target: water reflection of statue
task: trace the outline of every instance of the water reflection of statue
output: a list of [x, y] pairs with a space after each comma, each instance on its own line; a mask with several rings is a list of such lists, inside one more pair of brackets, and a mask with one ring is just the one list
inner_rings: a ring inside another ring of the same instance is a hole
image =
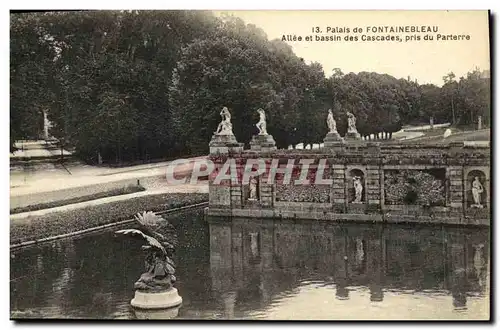
[[237, 292], [235, 291], [231, 291], [222, 294], [222, 298], [224, 303], [224, 312], [226, 319], [234, 319], [234, 314], [235, 304], [237, 296]]
[[474, 179], [473, 183], [472, 181], [472, 193], [474, 202], [473, 206], [476, 207], [482, 208], [483, 207], [481, 204], [481, 194], [483, 193], [484, 189], [477, 176]]
[[466, 272], [464, 268], [460, 268], [453, 271], [451, 275], [452, 277], [452, 282], [451, 289], [453, 301], [453, 305], [456, 310], [462, 310], [467, 309], [467, 298], [466, 291], [467, 283]]
[[357, 238], [356, 241], [356, 261], [361, 264], [363, 261], [365, 256], [364, 253], [364, 243], [362, 239], [361, 238]]
[[329, 133], [336, 133], [337, 131], [336, 126], [336, 122], [333, 117], [333, 114], [331, 109], [328, 110], [327, 123], [329, 131]]
[[355, 198], [353, 202], [356, 203], [360, 203], [362, 202], [362, 198], [363, 186], [361, 180], [362, 179], [358, 176], [355, 176], [353, 179], [354, 186], [355, 192]]
[[475, 274], [479, 285], [482, 289], [484, 285], [484, 281], [483, 276], [485, 263], [483, 254], [484, 244], [480, 244], [473, 246], [475, 251], [474, 252], [473, 263], [475, 271]]
[[384, 293], [383, 290], [382, 285], [377, 283], [374, 283], [370, 285], [370, 301], [375, 302], [379, 302], [383, 301], [384, 297]]
[[219, 125], [216, 132], [217, 135], [233, 135], [231, 119], [231, 115], [227, 107], [224, 107], [221, 112], [220, 114], [222, 118], [222, 120]]
[[162, 320], [173, 319], [177, 317], [179, 312], [180, 306], [166, 309], [134, 309], [134, 313], [137, 320]]
[[147, 252], [145, 260], [145, 268], [146, 272], [142, 274], [134, 286], [136, 290], [150, 292], [160, 292], [168, 290], [172, 287], [176, 280], [175, 273], [175, 264], [171, 258], [174, 248], [175, 237], [171, 225], [164, 219], [151, 212], [145, 212], [142, 214], [138, 214], [135, 219], [141, 224], [141, 230], [135, 229], [128, 229], [116, 231], [119, 234], [132, 235], [146, 241], [147, 244], [141, 247]]
[[358, 133], [358, 132], [356, 128], [356, 118], [352, 113], [348, 112], [347, 111], [348, 123], [348, 128], [347, 132], [350, 133]]
[[249, 185], [249, 200], [257, 200], [257, 179], [254, 177], [253, 176], [250, 180]]
[[337, 280], [336, 287], [336, 298], [339, 300], [348, 300], [349, 298], [349, 290], [347, 287], [347, 280], [344, 278], [340, 278]]
[[263, 109], [258, 109], [257, 111], [259, 114], [259, 121], [256, 125], [256, 126], [259, 130], [258, 136], [259, 135], [268, 135], [267, 130], [266, 118], [265, 113]]
[[259, 248], [258, 241], [259, 233], [255, 232], [254, 233], [250, 233], [250, 249], [253, 256], [253, 257], [257, 257], [259, 254]]

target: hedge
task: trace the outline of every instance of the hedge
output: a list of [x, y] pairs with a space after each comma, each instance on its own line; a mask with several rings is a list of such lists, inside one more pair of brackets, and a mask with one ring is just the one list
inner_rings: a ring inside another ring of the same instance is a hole
[[131, 185], [126, 187], [113, 189], [108, 191], [105, 191], [90, 195], [82, 196], [77, 197], [69, 199], [53, 201], [53, 202], [42, 203], [20, 207], [15, 208], [10, 211], [10, 214], [15, 214], [40, 210], [45, 209], [58, 207], [66, 205], [84, 202], [109, 197], [129, 194], [137, 192], [145, 191], [146, 189], [139, 185]]
[[151, 195], [136, 197], [131, 199], [84, 207], [72, 210], [58, 211], [38, 216], [28, 217], [25, 219], [11, 220], [10, 229], [10, 244], [18, 244], [24, 242], [73, 232], [133, 218], [133, 216], [139, 212], [146, 211], [152, 211], [156, 212], [165, 210], [208, 201], [208, 193], [167, 193], [165, 194]]

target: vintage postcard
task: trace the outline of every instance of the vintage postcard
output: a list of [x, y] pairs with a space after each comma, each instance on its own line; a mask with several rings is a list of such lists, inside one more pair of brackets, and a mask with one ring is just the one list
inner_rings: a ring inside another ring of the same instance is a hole
[[227, 320], [404, 320], [490, 320], [492, 188], [491, 181], [491, 124], [490, 14], [487, 10], [463, 11], [253, 11], [148, 10], [10, 12], [10, 320], [30, 319]]

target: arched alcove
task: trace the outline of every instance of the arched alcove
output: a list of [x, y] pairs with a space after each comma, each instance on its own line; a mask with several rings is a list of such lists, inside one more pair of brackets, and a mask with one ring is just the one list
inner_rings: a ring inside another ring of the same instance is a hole
[[[488, 190], [489, 181], [487, 175], [481, 170], [477, 169], [473, 169], [468, 171], [466, 175], [466, 183], [465, 187], [466, 191], [465, 193], [466, 199], [466, 204], [468, 208], [488, 208], [489, 188]], [[478, 191], [479, 203], [476, 203], [474, 197], [474, 190]]]
[[[364, 171], [355, 167], [348, 172], [349, 175], [347, 179], [348, 179], [347, 185], [348, 189], [347, 193], [348, 193], [347, 199], [349, 203], [366, 203], [365, 175]], [[356, 190], [356, 185], [358, 180], [361, 187], [361, 192], [359, 196], [357, 195]]]

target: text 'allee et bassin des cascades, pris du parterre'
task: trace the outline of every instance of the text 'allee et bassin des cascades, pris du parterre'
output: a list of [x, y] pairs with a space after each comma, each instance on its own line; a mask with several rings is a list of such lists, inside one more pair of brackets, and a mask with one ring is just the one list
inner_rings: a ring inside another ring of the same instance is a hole
[[344, 41], [349, 42], [366, 41], [370, 42], [385, 41], [403, 42], [416, 41], [451, 41], [470, 40], [470, 35], [466, 34], [458, 34], [441, 32], [438, 26], [418, 25], [409, 25], [405, 26], [376, 26], [354, 27], [338, 27], [328, 26], [324, 27], [316, 26], [311, 26], [310, 35], [284, 34], [281, 41], [295, 42], [302, 41], [327, 41], [340, 42]]

